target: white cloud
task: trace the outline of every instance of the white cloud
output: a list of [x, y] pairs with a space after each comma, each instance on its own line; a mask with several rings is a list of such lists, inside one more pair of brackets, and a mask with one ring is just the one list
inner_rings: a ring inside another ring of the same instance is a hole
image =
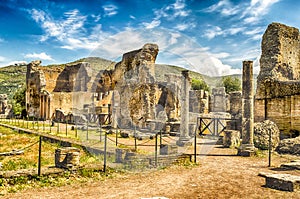
[[48, 55], [44, 52], [40, 53], [31, 53], [24, 55], [24, 58], [37, 59], [46, 60], [53, 61], [54, 59], [49, 55]]
[[3, 62], [7, 59], [5, 57], [0, 56], [0, 62]]
[[189, 29], [195, 28], [196, 26], [196, 24], [194, 23], [180, 23], [182, 24], [178, 24], [175, 26], [175, 30], [183, 31]]
[[84, 30], [83, 26], [85, 21], [87, 17], [80, 14], [78, 10], [72, 10], [64, 13], [63, 18], [56, 20], [55, 20], [49, 15], [44, 12], [45, 11], [33, 9], [31, 12], [32, 18], [38, 23], [39, 23], [45, 32], [45, 33], [46, 34], [41, 37], [41, 41], [46, 41], [48, 38], [53, 37], [59, 40], [60, 41], [62, 41], [69, 37], [80, 36], [80, 33]]
[[155, 16], [156, 15], [155, 19], [165, 18], [167, 20], [173, 20], [178, 17], [188, 17], [192, 10], [186, 9], [186, 5], [184, 0], [176, 0], [176, 2], [172, 4], [165, 6], [160, 9], [154, 11]]
[[91, 16], [94, 20], [94, 22], [96, 22], [100, 21], [101, 17], [100, 13], [99, 15], [96, 15], [92, 14]]
[[217, 36], [221, 35], [225, 34], [224, 33], [220, 27], [218, 26], [211, 26], [211, 27], [206, 29], [203, 36], [209, 39], [212, 39]]
[[145, 22], [142, 23], [143, 26], [147, 29], [152, 29], [159, 26], [161, 22], [160, 20], [153, 20], [153, 21], [149, 23]]
[[[240, 69], [234, 69], [229, 65], [223, 63], [220, 59], [226, 58], [230, 56], [230, 53], [222, 52], [215, 54], [208, 52], [209, 48], [200, 46], [195, 40], [177, 32], [164, 29], [151, 29], [151, 31], [143, 29], [129, 29], [118, 33], [109, 37], [105, 40], [92, 52], [90, 56], [95, 56], [104, 57], [111, 60], [119, 61], [122, 54], [134, 50], [139, 49], [146, 43], [156, 43], [159, 47], [159, 52], [157, 60], [157, 63], [162, 63], [180, 66], [204, 74], [212, 76], [216, 76], [240, 73]], [[131, 38], [129, 39], [123, 39], [125, 38]]]
[[134, 20], [136, 19], [136, 17], [132, 15], [131, 15], [128, 17]]
[[108, 5], [106, 5], [102, 6], [102, 7], [104, 11], [104, 16], [109, 16], [109, 17], [117, 14], [118, 13], [117, 11], [118, 7], [114, 5], [110, 4]]
[[[102, 31], [102, 27], [101, 24], [98, 24], [88, 30], [84, 26], [88, 16], [81, 15], [79, 11], [75, 9], [64, 13], [62, 18], [55, 19], [50, 15], [46, 14], [43, 10], [37, 10], [33, 9], [31, 12], [32, 17], [44, 30], [45, 34], [41, 36], [41, 41], [45, 41], [51, 38], [58, 40], [62, 44], [61, 48], [72, 50], [79, 49], [84, 49], [91, 50], [95, 48], [101, 40], [102, 40], [109, 35]], [[98, 21], [97, 17], [101, 17], [98, 15], [93, 17]]]
[[224, 16], [230, 16], [238, 14], [240, 11], [240, 6], [233, 6], [231, 2], [227, 0], [222, 0], [217, 3], [205, 9], [204, 12], [208, 12], [209, 13], [213, 12], [217, 12]]
[[253, 23], [259, 21], [262, 17], [268, 13], [271, 6], [276, 3], [280, 1], [281, 0], [251, 0], [250, 6], [247, 7], [243, 13], [241, 18], [243, 18], [245, 23]]

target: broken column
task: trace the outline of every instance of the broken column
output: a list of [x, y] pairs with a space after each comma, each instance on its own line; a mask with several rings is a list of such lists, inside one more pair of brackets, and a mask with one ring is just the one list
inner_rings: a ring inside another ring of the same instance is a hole
[[191, 145], [191, 143], [189, 135], [189, 95], [190, 87], [191, 87], [189, 74], [188, 70], [184, 70], [183, 72], [182, 70], [182, 77], [181, 96], [181, 113], [180, 132], [180, 137], [177, 143], [178, 146]]
[[254, 129], [253, 130], [254, 125], [254, 121], [253, 100], [253, 87], [254, 89], [253, 80], [253, 61], [243, 61], [243, 66], [242, 87], [242, 142], [241, 146], [238, 151], [238, 155], [243, 156], [250, 156], [254, 154], [255, 150], [255, 149], [253, 141]]

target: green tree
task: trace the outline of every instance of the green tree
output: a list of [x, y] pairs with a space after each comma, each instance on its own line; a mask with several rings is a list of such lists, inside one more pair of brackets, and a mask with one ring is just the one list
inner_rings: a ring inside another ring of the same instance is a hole
[[205, 81], [198, 79], [192, 79], [192, 81], [191, 86], [193, 90], [202, 90], [209, 91], [209, 87], [206, 83]]
[[227, 76], [222, 78], [222, 84], [225, 88], [226, 93], [228, 93], [234, 91], [240, 91], [241, 89], [241, 80], [239, 78], [235, 77], [234, 78], [231, 76]]
[[26, 108], [25, 106], [26, 104], [26, 100], [25, 96], [26, 90], [26, 86], [24, 85], [21, 87], [14, 93], [12, 102], [13, 106], [14, 113], [18, 115], [21, 114], [22, 110]]

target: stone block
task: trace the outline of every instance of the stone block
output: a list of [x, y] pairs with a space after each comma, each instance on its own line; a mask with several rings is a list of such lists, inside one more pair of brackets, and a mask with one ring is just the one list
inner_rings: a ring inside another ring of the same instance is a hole
[[300, 190], [300, 176], [298, 176], [287, 174], [275, 174], [259, 173], [259, 176], [264, 177], [265, 177], [266, 181], [266, 182], [265, 186], [269, 188], [285, 191], [289, 191], [291, 192]]
[[223, 145], [224, 147], [235, 148], [240, 146], [240, 132], [236, 130], [225, 130], [224, 133], [223, 141]]
[[59, 148], [55, 150], [55, 167], [69, 169], [74, 167], [79, 166], [80, 162], [79, 163], [80, 157], [80, 150], [74, 147], [67, 147], [63, 148]]
[[116, 157], [115, 162], [118, 163], [123, 163], [124, 159], [123, 157], [124, 151], [125, 150], [120, 149], [116, 149]]
[[176, 145], [171, 145], [163, 144], [161, 145], [160, 146], [160, 155], [170, 155], [177, 154], [178, 150], [178, 146]]

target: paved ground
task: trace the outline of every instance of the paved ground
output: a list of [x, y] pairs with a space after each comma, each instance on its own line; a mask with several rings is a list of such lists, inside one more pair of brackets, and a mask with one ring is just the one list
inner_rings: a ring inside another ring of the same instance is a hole
[[[265, 179], [257, 176], [259, 172], [284, 173], [291, 173], [295, 175], [300, 175], [300, 171], [274, 171], [269, 169], [267, 156], [263, 157], [252, 157], [248, 158], [235, 156], [237, 150], [231, 149], [225, 149], [216, 145], [212, 145], [208, 142], [203, 141], [199, 146], [200, 152], [198, 159], [199, 165], [195, 166], [173, 166], [169, 168], [139, 173], [132, 173], [120, 174], [113, 178], [106, 179], [106, 180], [60, 187], [54, 187], [29, 190], [5, 196], [4, 198], [68, 198], [72, 199], [81, 198], [129, 198], [127, 199], [162, 197], [175, 199], [206, 198], [300, 198], [300, 192], [285, 192], [262, 187], [265, 183]], [[282, 163], [297, 158], [296, 156], [278, 156], [273, 156], [272, 166], [278, 166]]]

